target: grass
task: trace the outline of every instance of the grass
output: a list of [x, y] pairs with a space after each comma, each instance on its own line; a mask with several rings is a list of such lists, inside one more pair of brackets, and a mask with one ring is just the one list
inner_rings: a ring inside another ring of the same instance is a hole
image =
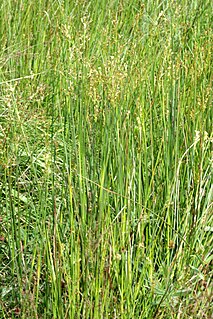
[[212, 273], [212, 137], [211, 83], [212, 77], [212, 38], [211, 19], [212, 5], [210, 1], [146, 1], [126, 0], [60, 1], [2, 0], [0, 7], [0, 129], [0, 281], [0, 318], [54, 318], [58, 319], [141, 318], [212, 318]]

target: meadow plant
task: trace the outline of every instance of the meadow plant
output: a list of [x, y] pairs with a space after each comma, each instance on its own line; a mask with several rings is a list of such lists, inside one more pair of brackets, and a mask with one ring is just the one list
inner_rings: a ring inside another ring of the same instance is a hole
[[210, 1], [96, 0], [35, 1], [31, 0], [2, 0], [0, 6], [0, 220], [0, 318], [111, 319], [123, 318], [162, 319], [212, 318], [213, 289], [212, 280], [212, 235], [213, 229], [212, 206], [212, 82], [212, 31], [211, 27], [212, 5]]

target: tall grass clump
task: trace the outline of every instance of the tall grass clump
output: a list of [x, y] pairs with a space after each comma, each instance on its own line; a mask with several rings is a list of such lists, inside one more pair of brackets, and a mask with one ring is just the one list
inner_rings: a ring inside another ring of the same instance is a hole
[[212, 198], [212, 86], [212, 31], [211, 27], [212, 5], [210, 1], [96, 0], [35, 1], [31, 0], [2, 0], [0, 6], [0, 250], [0, 318], [57, 319], [176, 318], [212, 318], [213, 235]]

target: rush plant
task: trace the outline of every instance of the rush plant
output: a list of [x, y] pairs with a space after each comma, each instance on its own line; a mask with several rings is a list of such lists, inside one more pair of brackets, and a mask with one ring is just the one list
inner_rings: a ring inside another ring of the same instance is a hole
[[211, 101], [212, 57], [211, 1], [101, 0], [68, 0], [62, 1], [2, 0], [0, 6], [0, 256], [0, 318], [45, 319], [115, 319], [120, 318], [165, 319], [212, 318], [212, 246], [213, 230], [212, 207], [212, 119]]

